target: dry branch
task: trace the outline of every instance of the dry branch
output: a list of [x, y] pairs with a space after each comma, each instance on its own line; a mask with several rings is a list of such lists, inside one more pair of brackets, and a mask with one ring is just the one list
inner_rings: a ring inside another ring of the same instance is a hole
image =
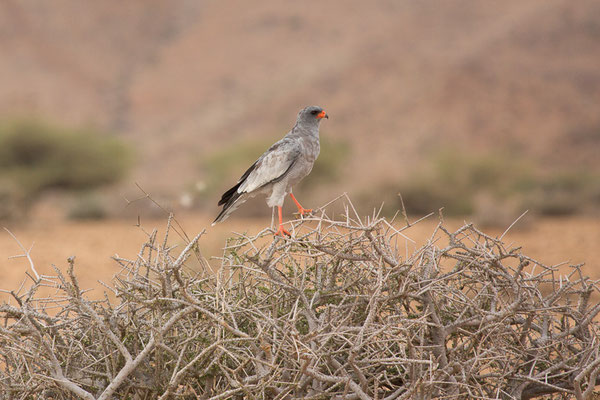
[[[203, 260], [197, 247], [201, 234], [190, 240], [185, 237], [184, 249], [174, 256], [175, 247], [168, 243], [172, 217], [162, 242], [153, 231], [135, 259], [116, 258], [123, 269], [109, 289], [117, 294], [117, 302], [89, 300], [81, 290], [71, 265], [66, 276], [56, 269], [56, 277], [37, 277], [27, 293], [15, 296], [16, 304], [0, 305], [0, 399], [84, 398], [89, 399], [135, 398], [140, 399], [308, 398], [349, 399], [432, 399], [436, 398], [526, 399], [538, 396], [590, 399], [600, 372], [599, 327], [596, 321], [600, 306], [590, 300], [598, 295], [598, 286], [583, 275], [578, 265], [568, 277], [559, 277], [555, 269], [540, 263], [469, 225], [451, 233], [440, 223], [430, 241], [405, 260], [399, 253], [397, 242], [403, 243], [408, 226], [400, 230], [376, 216], [362, 220], [350, 202], [345, 216], [333, 220], [325, 214], [294, 222], [294, 239], [273, 239], [267, 229], [255, 237], [243, 235], [230, 240], [215, 272]], [[54, 299], [36, 297], [39, 285], [54, 285], [60, 294]], [[192, 271], [193, 259], [200, 260]]]

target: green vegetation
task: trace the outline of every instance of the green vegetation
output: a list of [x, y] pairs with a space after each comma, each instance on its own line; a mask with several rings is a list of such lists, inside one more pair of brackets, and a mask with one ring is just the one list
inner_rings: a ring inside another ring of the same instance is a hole
[[75, 199], [69, 210], [67, 215], [69, 219], [78, 220], [99, 220], [107, 217], [108, 213], [104, 203], [98, 195], [94, 193], [85, 193]]
[[546, 215], [566, 215], [589, 211], [592, 212], [597, 212], [600, 204], [600, 175], [592, 173], [588, 170], [573, 170], [569, 171], [565, 171], [541, 177], [535, 186], [527, 193], [526, 202], [539, 212]]
[[63, 128], [35, 120], [18, 120], [0, 124], [0, 181], [5, 182], [11, 188], [0, 196], [15, 199], [24, 206], [31, 204], [45, 191], [50, 189], [69, 190], [88, 190], [116, 182], [124, 175], [131, 163], [131, 154], [128, 148], [115, 138], [104, 135], [92, 130]]
[[434, 155], [425, 163], [426, 167], [419, 169], [423, 172], [412, 175], [401, 184], [399, 189], [409, 213], [423, 214], [443, 208], [446, 215], [462, 215], [478, 213], [478, 199], [484, 197], [493, 199], [502, 206], [514, 205], [522, 211], [526, 209], [545, 215], [567, 215], [594, 209], [600, 203], [600, 176], [585, 170], [574, 169], [569, 171], [555, 172], [544, 172], [523, 158], [505, 154], [481, 154], [465, 153], [457, 151], [445, 151]]

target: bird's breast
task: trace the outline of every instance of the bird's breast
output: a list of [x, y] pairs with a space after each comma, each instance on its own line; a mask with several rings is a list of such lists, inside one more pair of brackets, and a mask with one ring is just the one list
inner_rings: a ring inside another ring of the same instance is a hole
[[304, 148], [302, 152], [303, 156], [307, 162], [314, 163], [318, 156], [320, 152], [320, 146], [318, 138], [316, 139], [310, 138], [306, 138], [302, 144]]

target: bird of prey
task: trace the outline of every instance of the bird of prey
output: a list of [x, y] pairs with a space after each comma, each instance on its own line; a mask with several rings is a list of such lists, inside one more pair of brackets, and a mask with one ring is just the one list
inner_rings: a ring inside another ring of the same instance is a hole
[[319, 106], [307, 106], [298, 113], [296, 124], [283, 138], [274, 144], [250, 166], [234, 186], [223, 194], [218, 204], [224, 206], [212, 225], [224, 220], [243, 203], [248, 199], [262, 193], [267, 196], [267, 205], [272, 208], [278, 207], [279, 227], [275, 235], [291, 235], [283, 226], [282, 209], [285, 197], [288, 193], [298, 208], [298, 212], [303, 215], [313, 210], [303, 208], [292, 193], [292, 187], [309, 174], [320, 151], [319, 136], [319, 124], [323, 118], [329, 118], [325, 111]]

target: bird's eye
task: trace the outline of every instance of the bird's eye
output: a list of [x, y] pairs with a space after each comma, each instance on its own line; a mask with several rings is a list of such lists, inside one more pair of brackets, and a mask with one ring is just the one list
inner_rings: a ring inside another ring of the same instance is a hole
[[315, 110], [311, 111], [312, 116], [313, 115], [316, 115], [318, 112], [318, 110]]

